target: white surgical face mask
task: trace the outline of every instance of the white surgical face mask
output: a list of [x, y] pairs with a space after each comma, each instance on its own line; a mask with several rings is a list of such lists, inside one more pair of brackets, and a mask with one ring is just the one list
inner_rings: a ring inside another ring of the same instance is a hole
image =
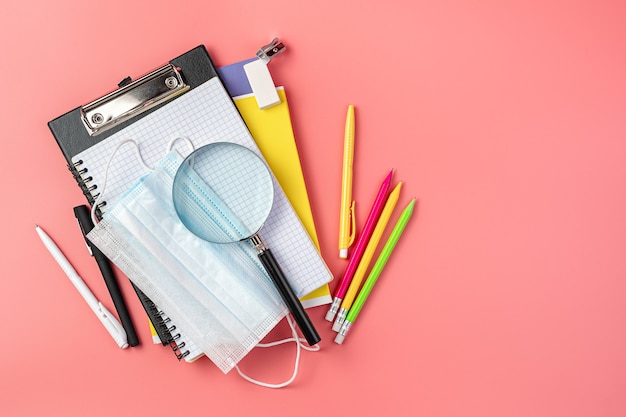
[[[246, 242], [235, 244], [215, 244], [204, 241], [189, 231], [179, 220], [172, 202], [172, 182], [182, 158], [175, 152], [169, 152], [154, 168], [105, 213], [102, 219], [87, 237], [132, 280], [135, 285], [170, 316], [181, 330], [226, 374], [282, 319], [287, 310], [258, 260], [255, 250]], [[294, 340], [298, 346], [298, 360], [301, 346], [294, 328]], [[284, 384], [272, 385], [256, 382], [242, 374], [249, 381], [272, 387], [280, 387]], [[297, 361], [293, 377], [286, 384], [292, 381], [297, 371]]]

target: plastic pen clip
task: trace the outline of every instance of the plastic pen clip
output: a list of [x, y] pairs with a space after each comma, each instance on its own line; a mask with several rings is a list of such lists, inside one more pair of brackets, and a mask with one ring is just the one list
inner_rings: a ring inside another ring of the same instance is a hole
[[125, 330], [121, 325], [101, 302], [99, 302], [97, 312], [95, 309], [94, 311], [104, 326], [110, 334], [119, 347], [123, 349], [127, 348], [130, 345], [127, 341], [127, 335]]
[[356, 202], [353, 200], [350, 205], [346, 211], [347, 220], [348, 226], [347, 233], [344, 235], [345, 232], [340, 231], [341, 235], [340, 237], [339, 252], [340, 258], [344, 259], [348, 259], [348, 248], [354, 243], [356, 232], [355, 210], [355, 206]]
[[350, 221], [349, 239], [347, 245], [349, 247], [353, 244], [355, 237], [356, 231], [355, 210], [355, 206], [356, 202], [353, 200], [349, 208], [349, 212], [348, 214]]

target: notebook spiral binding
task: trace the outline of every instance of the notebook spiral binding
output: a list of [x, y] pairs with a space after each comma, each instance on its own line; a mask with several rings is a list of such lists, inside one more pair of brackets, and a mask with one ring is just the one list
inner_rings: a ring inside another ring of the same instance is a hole
[[[93, 179], [91, 176], [85, 177], [89, 170], [87, 167], [81, 167], [84, 163], [82, 159], [69, 166], [69, 168], [71, 173], [91, 205], [96, 201], [100, 193], [92, 193], [98, 188], [97, 184], [90, 185]], [[96, 215], [100, 220], [102, 217], [102, 208], [107, 204], [105, 200], [97, 204], [96, 209]]]
[[167, 343], [173, 351], [179, 361], [183, 359], [191, 353], [188, 349], [184, 350], [187, 344], [183, 341], [179, 343], [178, 341], [181, 337], [180, 333], [176, 332], [176, 326], [174, 325], [167, 327], [172, 320], [161, 311], [157, 313], [162, 317], [162, 324], [166, 326], [168, 331], [171, 336]]

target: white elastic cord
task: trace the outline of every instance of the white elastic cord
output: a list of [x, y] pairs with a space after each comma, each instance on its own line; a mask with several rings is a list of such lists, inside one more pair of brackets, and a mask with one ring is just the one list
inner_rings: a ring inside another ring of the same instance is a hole
[[170, 140], [167, 145], [167, 152], [169, 153], [172, 149], [176, 141], [181, 140], [185, 141], [191, 149], [192, 153], [195, 149], [193, 142], [189, 139], [185, 137], [177, 137]]
[[259, 343], [255, 347], [271, 347], [290, 342], [296, 342], [296, 355], [293, 373], [291, 377], [285, 382], [277, 384], [271, 384], [256, 380], [244, 374], [236, 364], [235, 368], [241, 377], [250, 382], [267, 388], [282, 388], [288, 385], [295, 380], [298, 371], [301, 349], [309, 351], [319, 351], [319, 345], [310, 346], [306, 346], [302, 343], [306, 340], [303, 338], [299, 338], [296, 329], [295, 324], [289, 314], [286, 317], [292, 332], [292, 337], [277, 341], [263, 344]]
[[138, 143], [133, 139], [126, 139], [119, 142], [109, 157], [107, 162], [102, 186], [100, 191], [91, 208], [91, 218], [93, 223], [96, 224], [97, 220], [95, 213], [97, 207], [100, 201], [103, 197], [108, 177], [109, 168], [112, 160], [115, 155], [121, 147], [123, 145], [127, 143], [132, 143], [135, 149], [137, 158], [140, 163], [148, 170], [153, 170], [146, 163], [143, 159], [140, 152]]

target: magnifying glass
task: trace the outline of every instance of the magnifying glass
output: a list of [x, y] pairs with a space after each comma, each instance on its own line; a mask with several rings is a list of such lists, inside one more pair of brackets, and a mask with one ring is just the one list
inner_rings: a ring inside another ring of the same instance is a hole
[[297, 297], [290, 286], [273, 254], [260, 237], [259, 232], [269, 215], [273, 204], [274, 188], [270, 172], [262, 159], [246, 147], [230, 142], [215, 142], [199, 148], [188, 155], [178, 169], [174, 179], [172, 192], [174, 207], [181, 221], [192, 233], [209, 242], [223, 244], [249, 241], [257, 251], [257, 255], [279, 292], [309, 345], [316, 345], [321, 339]]

